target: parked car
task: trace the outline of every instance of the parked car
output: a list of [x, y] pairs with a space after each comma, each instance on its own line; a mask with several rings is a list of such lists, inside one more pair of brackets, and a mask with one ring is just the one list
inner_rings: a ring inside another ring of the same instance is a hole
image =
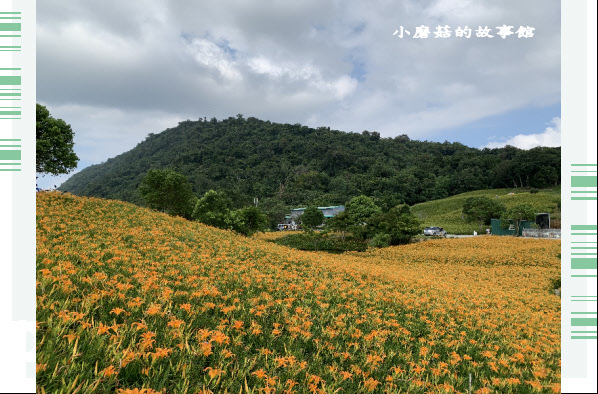
[[443, 228], [439, 227], [426, 227], [424, 230], [424, 235], [427, 236], [446, 236], [447, 233]]
[[285, 231], [290, 230], [294, 231], [298, 229], [298, 227], [294, 222], [290, 223], [286, 223], [278, 224], [277, 227], [278, 231]]

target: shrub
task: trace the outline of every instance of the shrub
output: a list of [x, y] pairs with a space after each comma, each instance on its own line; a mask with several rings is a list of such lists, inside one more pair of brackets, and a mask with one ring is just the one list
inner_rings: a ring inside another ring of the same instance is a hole
[[259, 231], [264, 232], [268, 227], [268, 218], [258, 207], [245, 207], [231, 212], [230, 216], [233, 230], [246, 236], [250, 236]]
[[323, 224], [325, 218], [323, 213], [316, 207], [311, 206], [306, 208], [300, 218], [303, 228], [309, 231], [318, 226]]
[[148, 207], [165, 212], [174, 216], [181, 216], [190, 218], [196, 198], [192, 190], [192, 186], [184, 175], [172, 170], [150, 169], [138, 188]]
[[376, 234], [385, 234], [389, 236], [390, 244], [395, 245], [404, 244], [408, 244], [413, 236], [421, 233], [422, 229], [421, 222], [416, 216], [412, 214], [408, 204], [400, 204], [383, 214], [381, 213], [373, 215], [370, 219], [372, 227], [376, 230]]
[[226, 229], [228, 229], [232, 227], [230, 212], [232, 205], [231, 200], [222, 192], [217, 192], [213, 190], [209, 190], [205, 195], [196, 202], [192, 215], [193, 219], [210, 226]]
[[368, 243], [369, 246], [377, 248], [387, 247], [390, 246], [391, 241], [391, 237], [389, 234], [385, 234], [379, 233], [381, 234], [376, 234]]

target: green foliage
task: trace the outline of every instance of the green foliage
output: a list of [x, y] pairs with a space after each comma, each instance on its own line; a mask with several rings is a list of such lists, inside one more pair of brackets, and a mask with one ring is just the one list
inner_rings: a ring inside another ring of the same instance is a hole
[[503, 223], [509, 221], [507, 220], [512, 220], [515, 226], [516, 234], [519, 234], [519, 230], [523, 221], [530, 220], [528, 221], [535, 220], [536, 214], [534, 207], [530, 204], [521, 204], [513, 207], [509, 209], [503, 214], [502, 219]]
[[175, 171], [167, 169], [151, 169], [146, 175], [140, 183], [139, 190], [145, 201], [148, 207], [176, 216], [190, 217], [196, 198], [192, 190], [192, 187], [185, 176]]
[[321, 225], [324, 221], [324, 214], [317, 207], [311, 206], [306, 208], [300, 218], [303, 229], [309, 231], [313, 230], [316, 227]]
[[237, 116], [222, 120], [186, 121], [159, 134], [152, 134], [130, 151], [97, 165], [91, 166], [74, 175], [59, 188], [75, 194], [124, 200], [139, 204], [143, 202], [135, 189], [148, 169], [172, 167], [186, 176], [200, 195], [211, 189], [225, 192], [235, 209], [250, 205], [255, 197], [288, 207], [299, 206], [309, 203], [316, 205], [339, 205], [359, 195], [368, 195], [386, 211], [400, 203], [412, 205], [479, 189], [516, 187], [517, 192], [528, 187], [543, 188], [560, 184], [560, 148], [537, 148], [527, 151], [511, 147], [479, 150], [456, 143], [439, 143], [410, 140], [407, 136], [384, 138], [374, 132], [348, 133], [322, 128], [315, 129], [300, 125], [282, 124]]
[[405, 244], [409, 243], [412, 237], [421, 233], [423, 228], [419, 219], [411, 213], [410, 207], [406, 204], [400, 204], [385, 213], [377, 213], [370, 218], [370, 225], [374, 228], [377, 235], [381, 234], [388, 235], [389, 243], [392, 245]]
[[377, 206], [373, 199], [369, 197], [364, 195], [360, 195], [351, 199], [346, 205], [346, 210], [350, 221], [354, 224], [360, 224], [367, 223], [368, 219], [373, 215], [378, 214], [382, 212], [381, 208]]
[[273, 230], [276, 230], [278, 224], [283, 222], [286, 216], [289, 212], [290, 208], [279, 201], [275, 199], [267, 199], [260, 201], [260, 207], [265, 214], [267, 215], [268, 219], [268, 227]]
[[217, 192], [213, 190], [209, 190], [196, 203], [192, 214], [192, 218], [207, 225], [219, 228], [226, 229], [232, 228], [232, 220], [230, 212], [232, 205], [231, 201], [224, 192]]
[[262, 212], [259, 208], [251, 206], [245, 207], [235, 210], [232, 209], [232, 200], [228, 198], [224, 192], [217, 192], [213, 190], [208, 190], [203, 197], [197, 200], [192, 214], [192, 218], [207, 225], [228, 230], [232, 229], [238, 233], [248, 236], [260, 231], [265, 231], [268, 227], [268, 216]]
[[372, 198], [364, 195], [360, 195], [351, 199], [346, 205], [346, 211], [348, 216], [348, 220], [350, 224], [349, 229], [355, 235], [364, 240], [370, 238], [374, 235], [372, 226], [368, 222], [373, 216], [381, 213], [382, 212], [381, 208], [377, 206]]
[[506, 210], [506, 206], [496, 199], [493, 199], [486, 196], [482, 196], [478, 197], [468, 197], [463, 204], [462, 212], [465, 216], [465, 220], [468, 222], [474, 222], [479, 224], [480, 230], [483, 224], [489, 225], [492, 218], [499, 218]]
[[349, 228], [350, 224], [350, 219], [347, 211], [346, 210], [339, 213], [333, 217], [327, 220], [326, 225], [326, 229], [332, 231], [336, 231], [340, 233], [344, 242], [345, 239], [345, 235]]
[[[551, 214], [551, 223], [557, 223], [560, 219], [560, 209], [559, 207], [561, 199], [560, 188], [542, 190], [537, 193], [532, 194], [526, 191], [522, 191], [515, 189], [498, 189], [482, 190], [465, 193], [439, 200], [431, 201], [415, 205], [411, 207], [412, 212], [422, 221], [424, 226], [438, 226], [442, 227], [450, 234], [471, 234], [474, 230], [479, 232], [479, 225], [476, 223], [469, 223], [465, 221], [465, 216], [463, 213], [463, 204], [468, 198], [485, 196], [495, 200], [505, 205], [507, 209], [519, 204], [526, 203], [531, 204], [534, 208], [536, 212], [546, 212]], [[511, 195], [510, 192], [516, 193]]]
[[374, 236], [368, 243], [369, 246], [377, 248], [387, 247], [390, 246], [391, 242], [391, 234], [379, 233]]
[[534, 220], [536, 213], [532, 205], [530, 204], [519, 204], [507, 210], [503, 215], [504, 219], [509, 219], [521, 221], [526, 220]]
[[230, 213], [233, 230], [246, 236], [250, 236], [257, 232], [264, 232], [268, 227], [268, 218], [258, 207], [246, 207], [233, 211]]
[[56, 119], [52, 117], [46, 107], [36, 103], [36, 172], [55, 175], [62, 174], [66, 174], [77, 167], [77, 163], [79, 159], [73, 150], [74, 144], [74, 133], [69, 125], [61, 119]]
[[[364, 242], [350, 237], [341, 238], [331, 234], [314, 233], [310, 234], [304, 233], [299, 233], [295, 234], [291, 234], [285, 237], [274, 240], [271, 242], [281, 245], [301, 250], [320, 251], [330, 253], [342, 253], [348, 251], [356, 251], [361, 252], [366, 250], [368, 245]], [[316, 237], [316, 245], [314, 245], [314, 237]]]

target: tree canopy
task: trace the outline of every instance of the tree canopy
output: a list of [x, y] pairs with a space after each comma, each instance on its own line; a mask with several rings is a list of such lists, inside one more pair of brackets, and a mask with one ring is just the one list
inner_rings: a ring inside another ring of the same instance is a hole
[[233, 230], [246, 236], [250, 236], [256, 232], [261, 231], [265, 231], [268, 227], [268, 216], [262, 212], [259, 208], [252, 206], [247, 206], [233, 211], [231, 201], [224, 192], [217, 192], [213, 190], [209, 190], [202, 198], [198, 199], [195, 205], [192, 216], [193, 219], [210, 226], [228, 230]]
[[412, 237], [421, 233], [422, 229], [421, 221], [416, 216], [411, 213], [410, 207], [406, 204], [401, 204], [394, 207], [385, 213], [377, 213], [369, 219], [369, 223], [375, 230], [375, 234], [383, 234], [389, 236], [389, 243], [392, 245], [405, 244], [409, 243]]
[[209, 190], [196, 203], [192, 215], [193, 219], [210, 226], [221, 228], [230, 228], [232, 225], [230, 218], [230, 211], [232, 207], [232, 201], [222, 192], [217, 192], [213, 190]]
[[530, 204], [519, 204], [509, 209], [503, 214], [502, 219], [503, 222], [513, 221], [515, 228], [516, 233], [518, 236], [523, 221], [530, 220], [528, 221], [535, 220], [536, 212]]
[[371, 218], [382, 213], [382, 209], [376, 204], [372, 198], [364, 195], [354, 197], [346, 203], [346, 208], [350, 225], [348, 230], [364, 240], [372, 236], [373, 227], [369, 223]]
[[233, 230], [246, 236], [250, 236], [256, 232], [265, 231], [268, 227], [268, 217], [258, 208], [249, 206], [231, 212], [232, 220], [232, 226]]
[[479, 223], [480, 227], [484, 224], [490, 224], [491, 218], [500, 218], [506, 210], [505, 205], [500, 202], [485, 196], [479, 197], [471, 197], [466, 199], [463, 205], [462, 211], [465, 216], [466, 221]]
[[69, 125], [61, 119], [56, 119], [51, 116], [49, 111], [44, 105], [36, 104], [36, 173], [57, 175], [62, 174], [66, 174], [77, 167], [79, 159], [74, 152], [74, 133]]
[[363, 224], [367, 223], [368, 219], [374, 215], [382, 212], [381, 208], [377, 206], [372, 198], [364, 195], [360, 195], [351, 199], [351, 200], [347, 202], [346, 207], [347, 212], [353, 224]]
[[321, 210], [314, 206], [310, 206], [305, 209], [303, 213], [300, 217], [301, 223], [304, 230], [310, 231], [323, 223], [325, 218]]
[[344, 241], [346, 233], [350, 225], [350, 219], [348, 214], [346, 210], [339, 213], [333, 217], [327, 220], [326, 225], [327, 229], [340, 232], [343, 240]]
[[194, 202], [196, 198], [193, 192], [192, 187], [185, 176], [175, 171], [171, 170], [151, 169], [143, 179], [139, 188], [141, 194], [145, 200], [148, 207], [174, 215], [189, 218], [192, 212]]
[[284, 124], [237, 116], [221, 120], [184, 121], [177, 126], [149, 136], [133, 149], [105, 162], [82, 170], [63, 183], [60, 189], [76, 194], [118, 199], [143, 204], [143, 199], [135, 188], [150, 168], [174, 168], [186, 176], [200, 195], [212, 189], [225, 192], [235, 209], [251, 205], [255, 197], [259, 198], [260, 206], [273, 207], [280, 204], [287, 207], [340, 205], [359, 195], [369, 196], [385, 211], [401, 203], [412, 205], [469, 191], [491, 188], [547, 187], [560, 184], [560, 148], [536, 148], [526, 151], [512, 147], [480, 150], [457, 143], [415, 141], [405, 136], [382, 138], [375, 132], [359, 133], [335, 131], [324, 127], [312, 128], [296, 124]]

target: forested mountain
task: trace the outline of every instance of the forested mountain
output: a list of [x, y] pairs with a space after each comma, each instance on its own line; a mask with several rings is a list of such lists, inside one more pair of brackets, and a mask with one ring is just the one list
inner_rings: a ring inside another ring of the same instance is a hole
[[560, 184], [560, 148], [537, 148], [527, 151], [508, 146], [500, 149], [474, 149], [459, 143], [441, 143], [410, 140], [406, 135], [383, 139], [378, 132], [347, 133], [322, 127], [315, 129], [297, 124], [278, 124], [238, 115], [221, 121], [215, 119], [181, 122], [178, 126], [157, 134], [151, 134], [133, 149], [101, 164], [89, 167], [72, 176], [58, 189], [76, 194], [124, 200], [144, 205], [138, 189], [141, 180], [150, 168], [171, 168], [187, 176], [198, 197], [210, 189], [226, 192], [237, 206], [252, 204], [257, 196], [261, 206], [331, 205], [343, 204], [352, 197], [363, 194], [375, 198], [381, 207], [391, 207], [402, 202], [413, 204], [474, 190], [490, 188], [543, 188]]

